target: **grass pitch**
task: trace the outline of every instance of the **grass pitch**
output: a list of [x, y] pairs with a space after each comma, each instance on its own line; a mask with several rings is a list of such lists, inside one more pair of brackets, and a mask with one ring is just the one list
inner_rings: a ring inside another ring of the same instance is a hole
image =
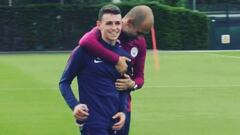
[[[154, 66], [152, 53], [148, 52], [145, 70], [145, 84], [142, 89], [133, 93], [133, 101], [131, 131], [131, 135], [240, 135], [240, 82], [240, 51], [231, 51], [229, 52], [159, 52], [160, 70], [155, 70]], [[50, 53], [48, 54], [0, 54], [0, 135], [78, 135], [79, 131], [75, 126], [71, 111], [65, 103], [58, 89], [58, 83], [63, 70], [70, 53]], [[76, 82], [73, 85], [76, 91]]]

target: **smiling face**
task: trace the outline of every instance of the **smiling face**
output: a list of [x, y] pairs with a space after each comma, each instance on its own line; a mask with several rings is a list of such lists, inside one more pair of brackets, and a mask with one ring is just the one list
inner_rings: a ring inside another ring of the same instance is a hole
[[101, 20], [97, 21], [97, 25], [99, 29], [101, 32], [102, 39], [108, 43], [112, 44], [116, 44], [115, 43], [117, 40], [121, 32], [122, 26], [122, 22], [121, 20], [122, 18], [120, 14], [114, 14], [108, 13], [103, 15]]

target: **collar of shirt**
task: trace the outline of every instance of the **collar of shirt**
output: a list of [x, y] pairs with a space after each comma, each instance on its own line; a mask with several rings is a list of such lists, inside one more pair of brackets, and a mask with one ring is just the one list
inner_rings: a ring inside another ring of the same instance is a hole
[[106, 48], [110, 49], [111, 50], [117, 47], [119, 47], [120, 43], [118, 42], [115, 43], [115, 45], [112, 45], [108, 43], [101, 38], [100, 41], [102, 45]]

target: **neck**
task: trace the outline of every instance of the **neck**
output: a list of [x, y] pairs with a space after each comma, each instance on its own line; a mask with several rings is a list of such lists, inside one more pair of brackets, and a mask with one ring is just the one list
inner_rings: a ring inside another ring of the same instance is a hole
[[102, 37], [102, 38], [104, 41], [112, 46], [115, 46], [116, 42], [117, 41], [114, 41], [108, 40]]

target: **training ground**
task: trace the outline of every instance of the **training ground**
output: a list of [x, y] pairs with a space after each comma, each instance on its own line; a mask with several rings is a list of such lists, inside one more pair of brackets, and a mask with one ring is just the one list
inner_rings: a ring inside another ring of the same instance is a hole
[[[181, 51], [158, 51], [160, 67], [158, 71], [155, 68], [152, 52], [148, 51], [145, 70], [145, 84], [142, 89], [133, 93], [132, 121], [131, 130], [131, 135], [240, 135], [240, 130], [240, 51], [201, 51], [197, 52]], [[7, 53], [0, 54], [0, 135], [78, 135], [79, 131], [76, 127], [70, 110], [65, 103], [58, 89], [58, 83], [69, 55], [69, 52], [61, 53], [39, 53], [35, 52], [33, 53], [23, 53], [19, 54]], [[74, 81], [74, 88], [76, 92], [76, 82]]]

